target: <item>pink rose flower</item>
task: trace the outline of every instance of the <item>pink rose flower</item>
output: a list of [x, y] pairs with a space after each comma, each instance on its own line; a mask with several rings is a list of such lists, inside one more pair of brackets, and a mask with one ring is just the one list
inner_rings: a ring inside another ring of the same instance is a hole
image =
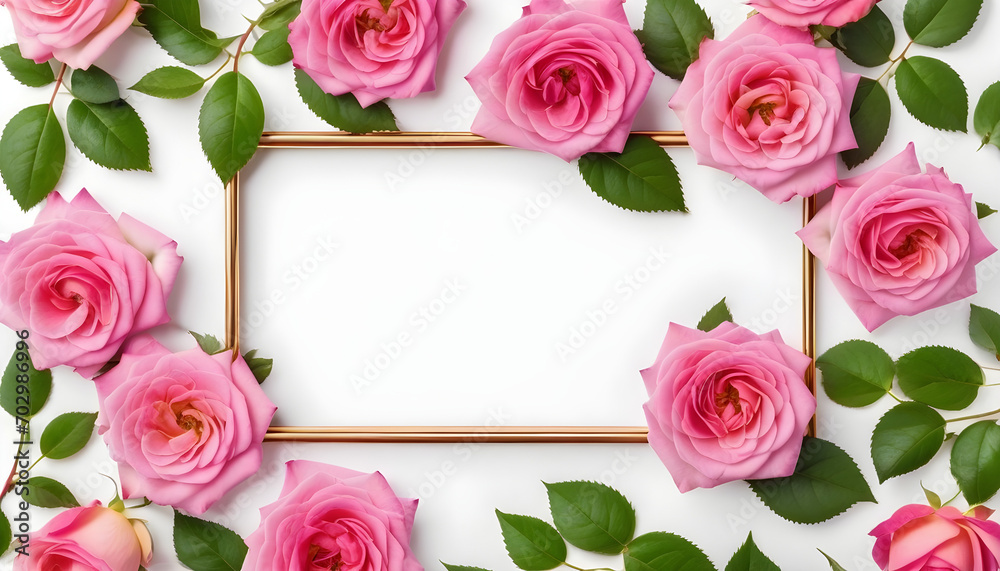
[[409, 544], [417, 500], [398, 498], [380, 472], [368, 474], [316, 462], [297, 460], [288, 462], [284, 484], [278, 500], [261, 509], [261, 525], [246, 539], [249, 549], [242, 571], [267, 571], [291, 569], [337, 569], [341, 571], [423, 571], [422, 567], [413, 554]]
[[335, 95], [353, 93], [364, 108], [384, 98], [407, 98], [435, 88], [435, 69], [446, 35], [467, 4], [460, 0], [303, 0], [300, 14], [290, 25], [289, 43], [293, 52], [293, 64], [304, 71], [326, 92]]
[[987, 521], [994, 511], [983, 506], [976, 507], [968, 517], [954, 507], [946, 506], [937, 510], [927, 505], [910, 504], [897, 510], [890, 518], [873, 529], [869, 535], [877, 538], [872, 554], [877, 565], [885, 571], [997, 571], [1000, 567], [1000, 525], [993, 521]]
[[46, 61], [53, 57], [73, 68], [86, 70], [131, 25], [140, 9], [139, 3], [135, 0], [0, 0], [0, 5], [6, 5], [11, 15], [17, 42], [24, 57], [39, 63]]
[[975, 265], [996, 251], [982, 231], [972, 207], [972, 197], [958, 184], [951, 182], [942, 169], [928, 165], [926, 174], [922, 173], [912, 143], [900, 154], [874, 171], [839, 182], [832, 198], [798, 234], [812, 253], [824, 263], [831, 280], [867, 329], [872, 331], [896, 315], [913, 315], [969, 296], [976, 292]]
[[12, 235], [6, 243], [0, 243], [0, 322], [13, 329], [30, 331], [30, 356], [38, 369], [45, 369], [62, 364], [71, 366], [84, 376], [92, 376], [114, 356], [125, 339], [131, 334], [168, 322], [166, 302], [182, 260], [176, 253], [177, 243], [124, 213], [117, 222], [83, 189], [69, 204], [57, 193], [51, 193], [34, 226]]
[[879, 0], [748, 0], [747, 4], [769, 19], [778, 24], [804, 29], [812, 25], [821, 25], [839, 28], [849, 23], [855, 22], [864, 17]]
[[681, 493], [699, 487], [708, 488], [737, 479], [760, 479], [789, 476], [794, 470], [806, 427], [816, 408], [816, 400], [802, 380], [811, 359], [785, 344], [777, 331], [761, 335], [727, 321], [708, 333], [671, 323], [656, 362], [641, 372], [650, 400], [644, 405], [649, 431], [649, 443], [668, 469]]
[[628, 24], [621, 0], [532, 0], [520, 19], [495, 38], [486, 56], [466, 78], [483, 104], [472, 125], [473, 132], [502, 143], [526, 149], [546, 151], [569, 161], [589, 152], [622, 152], [633, 120], [649, 89], [654, 74], [645, 58], [641, 45]]
[[749, 19], [725, 40], [704, 39], [700, 46], [700, 57], [690, 67], [669, 105], [677, 114], [698, 162], [730, 173], [756, 188], [772, 201], [784, 202], [795, 196], [810, 196], [837, 182], [837, 152], [858, 147], [850, 123], [850, 109], [860, 76], [841, 72], [834, 48], [817, 48], [809, 32], [778, 25], [757, 14]]
[[129, 341], [117, 366], [95, 380], [100, 406], [98, 432], [103, 435], [112, 459], [118, 463], [123, 495], [127, 498], [146, 497], [157, 504], [174, 506], [196, 515], [203, 513], [226, 493], [258, 470], [262, 460], [262, 440], [276, 408], [264, 393], [242, 357], [233, 360], [231, 351], [210, 355], [197, 348], [173, 354], [147, 334]]

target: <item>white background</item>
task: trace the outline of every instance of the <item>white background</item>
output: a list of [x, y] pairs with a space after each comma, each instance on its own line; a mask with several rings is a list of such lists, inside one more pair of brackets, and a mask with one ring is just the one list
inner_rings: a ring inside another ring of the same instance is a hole
[[[789, 343], [799, 347], [800, 202], [775, 205], [733, 177], [696, 165], [689, 149], [670, 151], [681, 173], [690, 214], [635, 214], [616, 209], [590, 193], [572, 164], [527, 150], [427, 150], [417, 151], [262, 151], [245, 172], [243, 278], [244, 346], [275, 358], [274, 373], [263, 387], [279, 407], [275, 425], [411, 424], [444, 425], [642, 425], [645, 394], [637, 371], [651, 364], [670, 321], [694, 326], [706, 309], [726, 295], [737, 321], [759, 331], [777, 328]], [[906, 502], [922, 501], [919, 482], [949, 498], [958, 491], [944, 460], [878, 487], [867, 448], [871, 430], [890, 402], [850, 411], [819, 396], [819, 435], [844, 447], [858, 461], [880, 503], [860, 505], [830, 522], [812, 526], [790, 524], [771, 513], [739, 482], [680, 495], [659, 460], [646, 445], [397, 445], [267, 444], [261, 472], [205, 514], [246, 536], [258, 526], [258, 508], [277, 498], [286, 459], [309, 458], [364, 471], [381, 470], [401, 496], [421, 497], [412, 544], [424, 567], [441, 570], [438, 561], [510, 570], [493, 510], [547, 517], [543, 481], [600, 480], [621, 490], [638, 509], [638, 533], [667, 530], [694, 540], [721, 569], [751, 530], [763, 550], [784, 570], [826, 568], [819, 547], [853, 571], [871, 569], [869, 530]], [[125, 91], [151, 132], [153, 174], [112, 172], [92, 164], [70, 146], [59, 190], [69, 197], [85, 186], [114, 216], [125, 211], [176, 239], [185, 261], [169, 305], [174, 322], [153, 332], [176, 351], [193, 345], [185, 330], [223, 334], [223, 188], [199, 150], [196, 122], [200, 96], [168, 102]], [[479, 105], [463, 78], [484, 54], [493, 36], [519, 16], [520, 2], [472, 0], [448, 39], [438, 70], [438, 91], [391, 104], [403, 130], [467, 130]], [[847, 338], [871, 338], [896, 357], [917, 346], [942, 343], [964, 350], [989, 367], [992, 357], [967, 341], [968, 300], [910, 318], [897, 318], [869, 336], [820, 271], [819, 352]], [[977, 152], [978, 136], [938, 132], [914, 121], [894, 95], [891, 135], [866, 170], [916, 142], [919, 158], [940, 166], [982, 201], [1000, 206], [1000, 156], [993, 146]], [[957, 45], [937, 50], [914, 47], [908, 53], [937, 56], [953, 65], [965, 79], [973, 105], [1000, 73], [988, 63], [1000, 22], [997, 6], [987, 1], [975, 30]], [[326, 130], [298, 99], [289, 65], [268, 69], [248, 57], [240, 67], [259, 87], [267, 110], [266, 130]], [[111, 483], [100, 475], [117, 473], [97, 436], [78, 459], [42, 462], [33, 473], [63, 480], [82, 502], [113, 497]], [[125, 87], [153, 68], [176, 64], [140, 30], [132, 29], [97, 62]], [[39, 428], [61, 411], [98, 409], [91, 383], [60, 367], [49, 406], [35, 420]], [[242, 16], [256, 16], [255, 1], [203, 1], [203, 21], [223, 35], [241, 34]], [[659, 74], [635, 129], [678, 129], [678, 122], [665, 104], [678, 84]], [[134, 513], [149, 520], [157, 548], [151, 571], [179, 569], [172, 552], [169, 510], [153, 506]], [[19, 109], [49, 100], [50, 88], [30, 89], [0, 72], [0, 121], [6, 123]], [[732, 0], [705, 0], [720, 39], [734, 30], [748, 10]], [[0, 193], [0, 239], [29, 226], [37, 212], [21, 213], [6, 193]], [[972, 302], [1000, 310], [995, 278], [1000, 266], [996, 256], [980, 265], [980, 290]], [[903, 49], [902, 1], [884, 0], [880, 5], [897, 25], [897, 54]], [[620, 561], [570, 554], [574, 565], [620, 567]], [[626, 7], [633, 28], [641, 27], [643, 2], [630, 0]], [[988, 236], [1000, 243], [1000, 223], [994, 216], [983, 222]], [[8, 17], [0, 17], [0, 43], [14, 42]], [[985, 388], [976, 409], [995, 409], [997, 398]], [[35, 530], [52, 516], [53, 510], [32, 509]], [[56, 98], [57, 114], [63, 119], [68, 96]], [[435, 314], [433, 322], [419, 318], [421, 307]], [[670, 258], [660, 265], [650, 248]], [[400, 334], [411, 341], [396, 351]], [[459, 295], [441, 294], [451, 284]]]

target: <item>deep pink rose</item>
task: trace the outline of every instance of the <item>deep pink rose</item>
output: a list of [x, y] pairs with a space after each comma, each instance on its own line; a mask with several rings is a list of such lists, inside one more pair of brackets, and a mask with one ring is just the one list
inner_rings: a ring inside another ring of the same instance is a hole
[[710, 488], [733, 480], [787, 477], [794, 471], [806, 427], [816, 408], [816, 400], [802, 379], [811, 360], [802, 353], [786, 345], [777, 331], [761, 335], [727, 321], [708, 333], [671, 323], [656, 362], [641, 372], [650, 399], [644, 406], [649, 432], [649, 443], [668, 469], [681, 493], [699, 487]]
[[865, 174], [839, 182], [830, 203], [821, 208], [812, 221], [797, 233], [812, 253], [824, 263], [831, 280], [867, 329], [871, 331], [897, 315], [913, 315], [969, 296], [976, 292], [975, 265], [996, 251], [982, 231], [972, 207], [972, 197], [949, 179], [942, 169], [928, 165], [926, 174], [921, 173], [912, 142], [902, 153], [883, 165]]
[[335, 95], [353, 93], [364, 108], [384, 98], [407, 98], [435, 88], [435, 69], [446, 35], [467, 4], [460, 0], [303, 0], [300, 14], [290, 25], [289, 43], [294, 54], [293, 64], [304, 71], [326, 92]]
[[139, 3], [135, 0], [0, 0], [0, 5], [6, 5], [11, 15], [18, 45], [23, 56], [40, 63], [53, 57], [73, 68], [86, 69], [131, 25], [140, 9]]
[[653, 75], [640, 44], [628, 24], [621, 0], [533, 0], [523, 11], [522, 17], [495, 38], [486, 56], [466, 78], [483, 104], [472, 125], [473, 132], [498, 142], [526, 149], [546, 151], [569, 161], [589, 152], [622, 152], [633, 120], [649, 89]]
[[805, 29], [812, 25], [821, 25], [839, 28], [849, 23], [855, 22], [864, 17], [879, 0], [748, 0], [747, 4], [772, 21], [782, 25]]
[[146, 497], [159, 504], [177, 507], [196, 515], [204, 512], [227, 492], [257, 471], [262, 461], [262, 441], [276, 407], [263, 392], [242, 356], [234, 360], [230, 351], [209, 355], [199, 348], [173, 354], [148, 335], [143, 335], [127, 342], [119, 364], [95, 380], [100, 404], [98, 432], [103, 435], [111, 456], [118, 464], [124, 498]]
[[700, 56], [690, 67], [669, 105], [677, 113], [698, 162], [730, 173], [751, 185], [773, 201], [784, 202], [795, 196], [811, 196], [837, 182], [837, 152], [858, 147], [850, 123], [850, 110], [859, 75], [842, 73], [834, 48], [816, 48], [810, 32], [778, 25], [757, 14], [749, 19], [725, 40], [704, 39], [700, 46]]
[[44, 369], [63, 364], [71, 366], [84, 376], [91, 376], [113, 357], [128, 335], [168, 322], [166, 302], [182, 260], [176, 253], [177, 243], [124, 213], [117, 222], [83, 189], [69, 204], [57, 193], [51, 193], [34, 226], [12, 235], [6, 243], [0, 243], [0, 322], [15, 330], [29, 330], [31, 356], [35, 366]]
[[409, 544], [417, 500], [398, 498], [380, 472], [369, 474], [311, 461], [297, 460], [288, 462], [284, 484], [278, 500], [261, 509], [261, 525], [246, 539], [249, 549], [242, 571], [307, 570], [336, 569], [340, 571], [423, 571], [422, 567], [413, 554]]
[[870, 535], [877, 538], [872, 555], [876, 563], [883, 571], [998, 571], [1000, 552], [1000, 524], [988, 520], [994, 511], [983, 506], [977, 506], [967, 517], [954, 507], [946, 506], [937, 510], [927, 505], [912, 504], [900, 508], [887, 520], [871, 531]]

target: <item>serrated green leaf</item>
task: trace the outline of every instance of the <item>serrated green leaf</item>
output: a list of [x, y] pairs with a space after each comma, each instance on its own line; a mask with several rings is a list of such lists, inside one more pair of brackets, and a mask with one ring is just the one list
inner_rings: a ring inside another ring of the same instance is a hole
[[[974, 112], [973, 123], [976, 133], [983, 137], [982, 145], [992, 144], [1000, 148], [1000, 80], [987, 88], [981, 96]], [[981, 209], [979, 218], [983, 217]], [[990, 213], [997, 212], [990, 209]]]
[[96, 104], [77, 99], [71, 101], [67, 113], [67, 129], [73, 143], [87, 158], [100, 165], [111, 169], [151, 171], [149, 144], [146, 128], [137, 112], [126, 102], [120, 99], [110, 103]]
[[686, 212], [681, 182], [675, 166], [666, 151], [649, 136], [633, 135], [628, 138], [622, 153], [587, 153], [578, 160], [580, 173], [593, 191], [600, 197], [610, 203], [628, 210], [643, 212], [677, 211]]
[[264, 126], [264, 107], [257, 89], [247, 77], [237, 72], [227, 72], [220, 77], [207, 93], [199, 114], [199, 135], [203, 151], [224, 185], [255, 155]]
[[268, 5], [261, 15], [260, 28], [266, 30], [273, 30], [285, 27], [299, 15], [301, 8], [301, 0], [296, 0], [291, 2], [276, 2]]
[[465, 566], [448, 564], [441, 561], [442, 565], [446, 568], [447, 571], [490, 571], [483, 568], [471, 566]]
[[634, 534], [636, 522], [635, 511], [626, 498], [613, 488], [599, 483], [578, 481], [551, 484], [545, 483], [555, 526], [566, 541], [579, 548], [596, 553], [609, 554], [621, 553]]
[[862, 77], [859, 82], [852, 104], [850, 114], [851, 125], [858, 145], [856, 149], [850, 149], [840, 152], [841, 156], [848, 168], [853, 168], [866, 161], [878, 150], [887, 135], [891, 113], [891, 107], [888, 94], [883, 86], [876, 81], [868, 78]]
[[733, 556], [725, 568], [725, 571], [780, 571], [779, 567], [765, 555], [760, 550], [753, 540], [752, 534], [748, 534], [747, 540]]
[[4, 513], [0, 511], [0, 546], [2, 546], [5, 552], [9, 545], [10, 547], [13, 540], [12, 528], [8, 519]]
[[363, 109], [353, 94], [334, 96], [324, 92], [306, 72], [296, 68], [294, 72], [295, 82], [300, 96], [309, 108], [321, 119], [338, 129], [353, 133], [364, 133], [380, 131], [393, 131], [398, 130], [392, 111], [384, 101], [377, 102]]
[[51, 459], [64, 459], [77, 453], [88, 443], [94, 430], [98, 413], [71, 412], [62, 414], [53, 419], [44, 429], [39, 444], [42, 454]]
[[247, 545], [235, 532], [216, 523], [185, 515], [175, 509], [173, 529], [174, 547], [178, 558], [182, 564], [195, 571], [240, 571], [248, 551]]
[[[0, 407], [16, 418], [20, 417], [27, 420], [36, 414], [46, 402], [51, 392], [52, 375], [50, 370], [39, 371], [34, 367], [29, 354], [21, 349], [19, 341], [19, 346], [12, 355], [0, 382]], [[25, 357], [22, 361], [16, 358], [22, 353]]]
[[873, 343], [862, 340], [849, 340], [841, 343], [828, 350], [816, 360], [816, 366], [820, 369], [823, 387], [828, 396], [835, 402], [844, 406], [855, 407], [867, 406], [877, 401], [891, 390], [895, 373], [892, 359], [885, 351]]
[[963, 430], [956, 439], [951, 453], [951, 470], [965, 498], [970, 505], [981, 504], [993, 497], [1000, 488], [1000, 428], [995, 421], [985, 420], [974, 423]]
[[35, 476], [28, 479], [27, 487], [31, 492], [22, 497], [30, 504], [38, 507], [49, 508], [67, 508], [80, 507], [79, 503], [67, 487], [61, 483], [53, 479], [42, 476]]
[[941, 47], [954, 43], [968, 34], [977, 19], [984, 0], [908, 0], [903, 11], [903, 22], [908, 35], [918, 44], [934, 47]]
[[688, 540], [680, 536], [664, 532], [651, 532], [638, 537], [630, 542], [624, 555], [624, 571], [716, 571], [715, 567], [704, 553], [696, 546]]
[[827, 560], [831, 568], [831, 571], [846, 571], [846, 569], [842, 566], [830, 556], [821, 550], [818, 550]]
[[1000, 314], [992, 310], [972, 304], [971, 308], [969, 330], [971, 340], [977, 345], [989, 351], [1000, 360]]
[[67, 86], [75, 98], [89, 103], [100, 104], [116, 101], [120, 98], [119, 88], [114, 78], [102, 69], [92, 65], [86, 70], [74, 70], [67, 75]]
[[895, 34], [892, 22], [876, 4], [866, 16], [856, 22], [847, 24], [833, 33], [831, 40], [834, 46], [841, 50], [849, 59], [862, 66], [871, 67], [882, 65], [891, 59], [891, 52], [895, 43]]
[[707, 332], [712, 330], [719, 325], [725, 322], [733, 322], [733, 317], [726, 303], [726, 298], [724, 297], [719, 302], [707, 311], [697, 324], [697, 329]]
[[904, 402], [891, 409], [880, 419], [873, 432], [871, 443], [871, 454], [880, 484], [890, 478], [910, 472], [928, 463], [940, 449], [945, 437], [945, 421], [938, 412], [923, 404], [912, 402]]
[[287, 27], [272, 30], [262, 35], [255, 43], [250, 53], [256, 57], [263, 64], [271, 66], [277, 66], [288, 62], [292, 60], [293, 54], [290, 46], [288, 42], [288, 37], [291, 30]]
[[202, 65], [212, 61], [221, 54], [223, 49], [233, 41], [236, 36], [221, 39], [213, 32], [204, 28], [201, 24], [199, 0], [144, 0], [143, 7], [138, 16], [138, 21], [148, 29], [156, 43], [176, 59], [188, 65]]
[[155, 97], [167, 99], [174, 99], [185, 98], [198, 92], [204, 85], [205, 79], [188, 69], [175, 66], [165, 66], [149, 72], [134, 85], [130, 89]]
[[262, 384], [271, 373], [273, 365], [273, 359], [267, 358], [256, 357], [257, 350], [255, 349], [244, 354], [244, 359], [258, 383]]
[[958, 74], [946, 63], [938, 59], [922, 56], [912, 56], [900, 62], [895, 75], [896, 89], [901, 101], [911, 115], [926, 125], [943, 130], [966, 132], [968, 113], [968, 97], [965, 86]]
[[977, 216], [978, 219], [982, 219], [993, 214], [997, 212], [997, 210], [992, 208], [988, 205], [984, 203], [980, 202], [976, 202]]
[[655, 68], [668, 76], [678, 80], [683, 79], [687, 69], [699, 56], [699, 47], [703, 38], [714, 38], [714, 29], [707, 15], [695, 0], [649, 0], [646, 5], [643, 24], [643, 29], [635, 32], [643, 47], [646, 57]]
[[528, 516], [509, 514], [496, 510], [496, 514], [500, 524], [503, 538], [509, 556], [515, 565], [526, 571], [545, 571], [562, 565], [566, 560], [567, 548], [564, 540], [552, 526], [542, 520]]
[[0, 175], [11, 194], [25, 212], [43, 200], [59, 181], [64, 166], [66, 149], [63, 131], [52, 109], [46, 103], [26, 108], [16, 114], [7, 124], [0, 138]]
[[55, 74], [49, 62], [37, 63], [22, 56], [17, 44], [11, 44], [0, 48], [0, 59], [15, 80], [29, 87], [42, 87], [50, 84], [55, 81]]
[[856, 463], [847, 453], [832, 443], [818, 438], [805, 437], [794, 473], [789, 477], [748, 481], [755, 494], [776, 514], [790, 521], [798, 523], [819, 523], [840, 514], [857, 502], [875, 502], [875, 498]]
[[970, 405], [975, 399], [984, 380], [982, 370], [976, 362], [960, 351], [946, 347], [931, 346], [917, 349], [902, 356], [897, 363], [897, 375], [901, 389], [911, 399], [939, 409], [950, 410], [960, 410]]
[[188, 333], [193, 336], [201, 349], [206, 353], [210, 355], [220, 353], [226, 350], [225, 346], [215, 336], [207, 334], [200, 334], [190, 330]]

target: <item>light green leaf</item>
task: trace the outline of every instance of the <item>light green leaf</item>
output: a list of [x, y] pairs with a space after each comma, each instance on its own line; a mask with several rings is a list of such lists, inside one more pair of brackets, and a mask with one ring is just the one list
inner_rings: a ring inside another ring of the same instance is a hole
[[974, 423], [963, 430], [956, 439], [951, 453], [951, 470], [967, 502], [971, 505], [981, 504], [993, 497], [1000, 488], [1000, 428], [995, 421], [985, 420]]
[[970, 337], [975, 344], [989, 351], [1000, 360], [1000, 314], [992, 310], [972, 304], [971, 309], [969, 329]]
[[716, 571], [715, 567], [704, 553], [696, 546], [688, 540], [680, 536], [664, 532], [651, 532], [635, 538], [628, 546], [624, 556], [624, 571]]
[[635, 511], [626, 498], [617, 491], [603, 484], [577, 481], [550, 484], [545, 483], [555, 526], [566, 541], [575, 546], [588, 551], [606, 554], [620, 554], [634, 535], [636, 520]]
[[41, 476], [35, 476], [28, 479], [27, 488], [31, 492], [22, 497], [30, 504], [38, 507], [49, 508], [71, 508], [80, 506], [79, 502], [65, 485], [53, 479]]
[[779, 567], [765, 555], [760, 550], [754, 542], [751, 534], [748, 534], [747, 540], [733, 556], [725, 568], [725, 571], [780, 571]]
[[934, 47], [942, 47], [955, 42], [967, 35], [977, 19], [984, 0], [907, 0], [903, 14], [904, 26], [909, 36], [918, 44]]
[[891, 390], [895, 373], [892, 359], [885, 351], [873, 343], [862, 340], [853, 340], [840, 343], [827, 351], [817, 359], [816, 365], [820, 370], [823, 387], [828, 396], [835, 402], [844, 406], [855, 407], [867, 406], [877, 401]]
[[201, 349], [206, 353], [210, 355], [220, 353], [226, 350], [225, 346], [215, 336], [207, 334], [200, 334], [190, 330], [188, 333], [193, 336]]
[[875, 67], [888, 62], [891, 58], [891, 52], [895, 43], [895, 34], [892, 22], [876, 4], [866, 16], [856, 22], [847, 24], [833, 33], [831, 42], [850, 59], [860, 65], [867, 67]]
[[471, 566], [451, 565], [453, 564], [444, 563], [442, 560], [442, 564], [446, 569], [448, 571], [490, 571], [483, 568]]
[[830, 565], [832, 571], [846, 571], [846, 569], [837, 562], [830, 556], [821, 550], [818, 550], [827, 560]]
[[921, 487], [925, 495], [925, 497], [929, 505], [936, 510], [942, 506], [942, 502], [939, 495], [929, 490], [921, 483]]
[[881, 418], [873, 432], [871, 443], [871, 454], [880, 484], [890, 478], [910, 472], [928, 463], [940, 449], [945, 439], [945, 421], [938, 412], [923, 404], [912, 402], [904, 402], [891, 409]]
[[188, 69], [175, 66], [165, 66], [149, 72], [134, 85], [130, 89], [155, 97], [167, 99], [174, 99], [185, 98], [198, 92], [204, 85], [205, 79]]
[[0, 48], [0, 60], [15, 79], [26, 86], [33, 87], [42, 87], [50, 84], [55, 81], [55, 75], [49, 62], [37, 63], [22, 56], [17, 44], [11, 44]]
[[887, 135], [891, 113], [891, 108], [888, 94], [882, 85], [874, 80], [862, 77], [859, 82], [852, 104], [850, 114], [851, 125], [858, 145], [856, 149], [850, 149], [840, 152], [841, 156], [848, 168], [853, 168], [866, 161], [878, 150]]
[[7, 124], [0, 138], [0, 175], [11, 194], [25, 212], [43, 200], [59, 181], [64, 166], [66, 149], [63, 131], [52, 109], [46, 103], [26, 108], [16, 114]]
[[687, 69], [699, 56], [699, 47], [703, 38], [714, 38], [714, 30], [711, 22], [704, 11], [695, 0], [649, 0], [646, 5], [643, 24], [643, 29], [635, 32], [641, 43], [647, 58], [654, 67], [668, 76], [678, 80], [683, 79]]
[[71, 412], [62, 414], [53, 419], [44, 429], [39, 444], [42, 454], [51, 459], [64, 459], [77, 453], [87, 444], [94, 430], [98, 413]]
[[900, 386], [904, 393], [914, 400], [939, 409], [950, 410], [960, 410], [970, 405], [975, 399], [984, 381], [982, 370], [976, 362], [960, 351], [946, 347], [930, 346], [917, 349], [901, 357], [897, 363], [897, 374]]
[[92, 65], [86, 70], [73, 70], [67, 77], [68, 87], [75, 98], [88, 103], [101, 104], [117, 101], [120, 97], [119, 88], [114, 78], [102, 69]]
[[964, 83], [956, 72], [947, 64], [940, 60], [923, 56], [912, 56], [899, 63], [895, 76], [897, 94], [905, 107], [912, 116], [931, 127], [944, 130], [966, 132], [968, 113], [968, 96]]
[[496, 510], [506, 548], [511, 559], [515, 565], [526, 571], [545, 571], [562, 565], [566, 561], [567, 551], [565, 541], [551, 525], [539, 519], [527, 516], [508, 514]]
[[294, 75], [297, 88], [302, 99], [310, 109], [321, 119], [338, 129], [353, 133], [364, 133], [380, 131], [393, 131], [398, 130], [392, 111], [384, 101], [377, 102], [363, 109], [353, 94], [334, 96], [324, 92], [303, 70], [295, 69]]
[[256, 357], [257, 350], [255, 349], [244, 354], [243, 357], [255, 378], [259, 384], [263, 383], [270, 374], [273, 366], [273, 359], [267, 358]]
[[261, 63], [271, 66], [277, 66], [291, 61], [293, 56], [291, 48], [288, 42], [288, 38], [290, 30], [287, 26], [263, 34], [256, 42], [251, 52]]
[[982, 219], [988, 216], [997, 212], [998, 211], [985, 204], [981, 202], [976, 202], [977, 216], [978, 219]]
[[587, 153], [579, 159], [579, 171], [590, 187], [599, 197], [612, 204], [628, 210], [644, 212], [677, 211], [687, 212], [684, 200], [681, 182], [675, 166], [666, 151], [649, 136], [631, 135], [621, 153]]
[[111, 169], [151, 171], [149, 144], [146, 128], [138, 114], [128, 103], [120, 99], [110, 103], [94, 104], [77, 99], [70, 103], [67, 113], [67, 129], [74, 144], [86, 157], [98, 164]]
[[203, 151], [224, 185], [255, 155], [264, 126], [264, 108], [258, 91], [248, 77], [236, 72], [227, 72], [218, 79], [208, 92], [202, 105], [199, 117], [199, 133]]
[[173, 529], [174, 547], [178, 558], [182, 564], [195, 571], [240, 571], [248, 551], [247, 545], [236, 533], [218, 524], [185, 515], [175, 509]]
[[[26, 350], [27, 345], [22, 345], [23, 341], [19, 341], [17, 347], [4, 371], [0, 387], [0, 406], [12, 416], [29, 419], [41, 409], [50, 395], [52, 382], [52, 375], [50, 370], [39, 371], [34, 367]], [[19, 355], [24, 355], [23, 359], [18, 359]]]
[[142, 5], [142, 10], [138, 16], [138, 21], [147, 28], [156, 42], [173, 57], [188, 65], [202, 65], [212, 61], [221, 54], [223, 49], [233, 41], [236, 36], [221, 39], [214, 33], [202, 27], [198, 0], [145, 0]]
[[707, 311], [697, 325], [697, 329], [708, 332], [714, 329], [719, 325], [725, 322], [733, 322], [733, 317], [726, 303], [726, 299], [724, 296], [721, 301]]
[[266, 30], [273, 30], [287, 27], [289, 23], [297, 17], [301, 9], [301, 0], [289, 2], [276, 2], [269, 4], [261, 15], [260, 28]]
[[[982, 145], [992, 144], [1000, 148], [1000, 80], [987, 88], [981, 96], [974, 112], [973, 123], [976, 133], [983, 137]], [[996, 211], [991, 209], [991, 213]]]

